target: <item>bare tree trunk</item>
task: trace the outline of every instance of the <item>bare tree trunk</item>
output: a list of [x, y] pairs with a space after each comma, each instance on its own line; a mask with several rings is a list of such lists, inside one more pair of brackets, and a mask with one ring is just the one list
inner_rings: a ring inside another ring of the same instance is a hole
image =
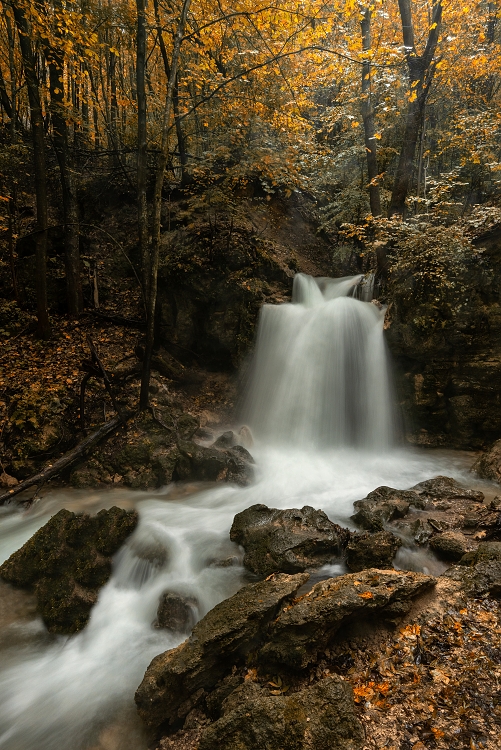
[[[46, 45], [46, 55], [49, 65], [50, 110], [51, 114], [54, 146], [59, 167], [62, 190], [65, 242], [65, 253], [66, 287], [68, 310], [71, 317], [78, 317], [83, 311], [83, 299], [80, 269], [79, 231], [78, 218], [78, 207], [74, 174], [69, 144], [69, 137], [63, 87], [64, 75], [64, 58], [62, 50]], [[61, 6], [60, 0], [56, 0], [55, 6], [58, 10]]]
[[136, 80], [138, 111], [138, 140], [137, 173], [138, 217], [138, 234], [142, 269], [143, 292], [147, 300], [149, 296], [150, 270], [150, 261], [148, 241], [148, 219], [146, 189], [147, 183], [147, 123], [146, 119], [147, 105], [145, 86], [146, 58], [146, 6], [147, 0], [136, 0], [137, 14], [137, 47]]
[[169, 156], [169, 133], [174, 91], [182, 42], [191, 0], [184, 0], [175, 35], [170, 70], [167, 92], [163, 115], [161, 152], [158, 159], [154, 192], [151, 239], [151, 270], [149, 292], [147, 303], [147, 324], [145, 354], [143, 365], [139, 406], [141, 410], [148, 408], [149, 402], [149, 387], [152, 355], [154, 340], [159, 255], [160, 249], [162, 193], [165, 171]]
[[[381, 207], [379, 186], [377, 180], [378, 175], [377, 152], [377, 145], [374, 112], [371, 95], [371, 67], [369, 59], [365, 58], [362, 67], [362, 115], [364, 127], [365, 142], [369, 184], [369, 197], [372, 216], [381, 216]], [[363, 52], [371, 51], [371, 7], [366, 7], [361, 23]]]
[[38, 321], [37, 332], [38, 336], [45, 339], [49, 338], [51, 334], [48, 312], [46, 267], [47, 263], [47, 234], [48, 220], [47, 175], [45, 155], [44, 125], [38, 78], [36, 72], [34, 55], [30, 39], [30, 27], [22, 9], [12, 2], [14, 16], [19, 32], [19, 40], [23, 61], [29, 101], [34, 159], [34, 168], [37, 214], [36, 253], [36, 282], [37, 316]]
[[430, 28], [425, 49], [422, 55], [418, 55], [416, 51], [410, 0], [399, 0], [399, 4], [409, 81], [409, 100], [402, 146], [395, 176], [389, 211], [389, 217], [396, 215], [405, 216], [405, 204], [409, 189], [413, 169], [416, 147], [425, 109], [425, 105], [435, 70], [435, 64], [434, 57], [438, 40], [442, 16], [442, 0], [438, 0], [434, 3]]

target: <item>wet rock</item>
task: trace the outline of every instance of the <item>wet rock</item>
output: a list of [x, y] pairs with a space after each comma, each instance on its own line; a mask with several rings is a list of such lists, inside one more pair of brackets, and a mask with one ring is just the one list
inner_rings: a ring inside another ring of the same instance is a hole
[[353, 534], [346, 548], [346, 563], [349, 570], [355, 572], [370, 568], [391, 568], [395, 556], [402, 543], [400, 539], [390, 532], [386, 531], [382, 531], [374, 533], [369, 532]]
[[175, 465], [173, 476], [174, 480], [189, 481], [223, 481], [235, 483], [241, 486], [246, 486], [253, 480], [254, 474], [252, 465], [254, 461], [246, 449], [241, 446], [236, 446], [222, 451], [213, 447], [204, 447], [192, 442], [178, 441], [179, 455]]
[[421, 508], [422, 502], [417, 492], [398, 490], [383, 485], [372, 492], [365, 498], [354, 503], [355, 512], [351, 519], [362, 528], [372, 531], [382, 530], [386, 524], [394, 519], [403, 518], [408, 512], [411, 505]]
[[113, 507], [99, 512], [96, 516], [76, 515], [67, 510], [61, 510], [54, 516], [19, 550], [0, 566], [0, 577], [13, 585], [33, 590], [37, 597], [38, 609], [49, 631], [55, 633], [73, 633], [82, 629], [89, 619], [92, 606], [97, 600], [99, 590], [108, 580], [111, 574], [111, 557], [121, 546], [137, 525], [138, 517], [136, 512]]
[[430, 547], [441, 557], [447, 560], [455, 561], [459, 561], [470, 548], [470, 544], [467, 538], [461, 532], [455, 531], [445, 531], [432, 537], [430, 541]]
[[230, 531], [230, 539], [245, 548], [244, 566], [259, 575], [267, 575], [273, 572], [281, 572], [294, 573], [321, 566], [340, 557], [350, 536], [350, 532], [331, 522], [324, 512], [305, 505], [301, 510], [293, 509], [281, 510], [269, 508], [265, 505], [257, 504], [236, 515]]
[[364, 731], [356, 714], [351, 686], [334, 674], [290, 696], [272, 696], [266, 690], [253, 683], [241, 685], [223, 702], [223, 713], [220, 719], [202, 731], [198, 750], [279, 750], [361, 750], [364, 743]]
[[491, 448], [480, 456], [471, 468], [471, 472], [484, 479], [494, 481], [501, 483], [501, 440], [498, 440], [493, 444]]
[[197, 619], [197, 600], [192, 597], [185, 597], [175, 593], [167, 592], [161, 596], [157, 612], [157, 617], [154, 623], [154, 627], [167, 629], [177, 633], [189, 633], [193, 628]]
[[415, 485], [411, 490], [418, 493], [421, 498], [436, 505], [437, 501], [472, 500], [476, 502], [483, 502], [484, 496], [482, 492], [476, 490], [464, 488], [452, 478], [443, 476], [438, 476], [432, 479], [426, 480]]
[[411, 607], [412, 600], [435, 585], [435, 578], [418, 573], [395, 571], [390, 572], [372, 569], [323, 581], [317, 584], [293, 606], [281, 612], [271, 626], [267, 642], [260, 650], [257, 658], [268, 670], [272, 664], [301, 670], [316, 660], [318, 654], [324, 651], [344, 623], [357, 618], [368, 620], [373, 617], [384, 617], [386, 608], [389, 620], [395, 616], [391, 608], [398, 602], [402, 614]]
[[238, 441], [233, 431], [229, 430], [219, 436], [212, 446], [217, 449], [225, 449], [232, 448]]
[[501, 561], [501, 542], [480, 542], [476, 550], [472, 550], [466, 553], [459, 561], [461, 565], [474, 565], [480, 562], [493, 561]]
[[267, 580], [246, 586], [230, 598], [222, 602], [213, 609], [196, 625], [190, 638], [178, 647], [155, 657], [149, 666], [135, 696], [136, 702], [140, 716], [149, 727], [158, 727], [164, 724], [175, 725], [187, 715], [210, 689], [237, 663], [245, 661], [249, 653], [257, 649], [263, 642], [269, 623], [274, 620], [283, 605], [290, 601], [298, 590], [308, 579], [307, 573], [293, 576], [278, 574]]

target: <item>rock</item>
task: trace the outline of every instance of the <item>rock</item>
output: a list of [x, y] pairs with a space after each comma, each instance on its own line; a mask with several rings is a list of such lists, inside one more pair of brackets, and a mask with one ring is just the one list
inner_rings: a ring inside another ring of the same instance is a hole
[[391, 568], [393, 560], [399, 548], [402, 544], [401, 540], [389, 531], [381, 531], [374, 533], [366, 532], [361, 534], [357, 533], [352, 535], [346, 549], [347, 554], [346, 561], [347, 566], [351, 571], [355, 572], [370, 568]]
[[226, 450], [220, 450], [213, 447], [204, 447], [192, 442], [178, 441], [180, 455], [176, 463], [173, 475], [174, 480], [189, 481], [221, 481], [232, 482], [241, 486], [246, 486], [253, 480], [254, 474], [252, 466], [254, 462], [247, 450], [241, 446], [235, 446]]
[[157, 612], [157, 617], [154, 623], [154, 627], [159, 628], [165, 628], [177, 633], [189, 633], [193, 628], [198, 618], [197, 601], [194, 597], [184, 597], [175, 593], [167, 592], [161, 596]]
[[411, 504], [420, 507], [422, 503], [417, 492], [397, 490], [386, 486], [380, 486], [365, 498], [354, 503], [355, 512], [351, 519], [363, 528], [372, 531], [383, 530], [384, 525], [394, 519], [404, 517], [408, 512]]
[[470, 544], [465, 536], [461, 532], [455, 531], [444, 531], [443, 533], [433, 536], [430, 541], [430, 547], [441, 557], [447, 560], [455, 561], [459, 561], [470, 548]]
[[341, 556], [344, 548], [350, 536], [350, 532], [331, 522], [324, 512], [305, 505], [301, 510], [295, 509], [280, 510], [257, 504], [236, 515], [230, 531], [230, 539], [245, 548], [244, 566], [253, 572], [262, 575], [278, 572], [294, 573], [321, 566]]
[[484, 498], [484, 494], [476, 490], [464, 488], [452, 478], [443, 476], [438, 476], [432, 479], [426, 480], [415, 485], [412, 490], [420, 495], [420, 497], [434, 503], [436, 508], [436, 501], [453, 500], [472, 500], [476, 502], [483, 502]]
[[217, 438], [217, 440], [213, 443], [212, 447], [219, 449], [223, 449], [232, 448], [238, 441], [233, 431], [230, 430], [225, 432]]
[[73, 633], [83, 629], [90, 616], [90, 611], [97, 598], [99, 590], [108, 580], [111, 574], [111, 557], [121, 546], [137, 525], [138, 519], [136, 511], [128, 512], [115, 506], [108, 510], [101, 510], [96, 516], [76, 515], [67, 510], [61, 510], [54, 516], [20, 549], [14, 553], [0, 568], [0, 577], [13, 585], [33, 590], [37, 597], [38, 609], [49, 631], [55, 633]]
[[474, 565], [479, 562], [492, 561], [501, 561], [501, 542], [480, 542], [476, 550], [469, 551], [460, 559], [459, 563], [462, 565]]
[[494, 481], [501, 483], [501, 440], [498, 440], [492, 445], [490, 449], [481, 455], [475, 462], [470, 471], [483, 479]]
[[[388, 618], [395, 617], [391, 608], [398, 602], [402, 615], [411, 606], [412, 600], [435, 585], [435, 578], [418, 573], [398, 571], [383, 571], [373, 569], [322, 581], [317, 584], [293, 606], [281, 612], [276, 620], [272, 623], [266, 644], [260, 649], [257, 659], [269, 671], [272, 665], [283, 666], [301, 670], [316, 660], [318, 654], [326, 649], [343, 623], [357, 618], [367, 619], [385, 616], [385, 610], [389, 607]], [[402, 603], [408, 604], [407, 608], [400, 607]]]
[[278, 574], [264, 581], [245, 586], [233, 596], [217, 605], [196, 625], [190, 638], [179, 646], [155, 657], [149, 666], [135, 696], [136, 702], [140, 716], [149, 727], [157, 728], [163, 724], [175, 725], [184, 718], [203, 696], [206, 690], [210, 690], [236, 663], [245, 661], [249, 653], [256, 650], [263, 642], [269, 623], [274, 620], [283, 605], [290, 601], [298, 590], [308, 579], [307, 573], [293, 576]]
[[223, 713], [220, 719], [202, 731], [198, 750], [282, 750], [361, 750], [364, 743], [364, 732], [355, 710], [352, 687], [336, 675], [322, 679], [314, 685], [288, 696], [272, 696], [266, 690], [253, 683], [248, 683], [236, 688], [223, 703]]
[[475, 597], [489, 596], [495, 598], [501, 598], [501, 560], [497, 559], [483, 560], [469, 567], [461, 564], [450, 567], [442, 576], [450, 578], [461, 583], [462, 588], [468, 596]]

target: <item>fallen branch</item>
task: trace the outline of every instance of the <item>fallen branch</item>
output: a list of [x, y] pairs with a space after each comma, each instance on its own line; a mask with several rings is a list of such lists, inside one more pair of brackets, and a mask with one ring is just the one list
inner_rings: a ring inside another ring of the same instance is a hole
[[0, 496], [0, 505], [2, 505], [16, 495], [25, 490], [33, 486], [42, 484], [61, 472], [79, 459], [84, 457], [90, 450], [122, 424], [133, 414], [131, 413], [122, 413], [103, 425], [96, 431], [87, 437], [74, 448], [50, 465], [37, 474], [28, 479], [21, 482], [15, 487]]

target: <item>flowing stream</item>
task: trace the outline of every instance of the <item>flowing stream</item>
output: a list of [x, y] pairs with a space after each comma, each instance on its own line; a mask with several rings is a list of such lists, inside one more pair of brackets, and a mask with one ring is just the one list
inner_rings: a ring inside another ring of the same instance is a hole
[[[372, 304], [351, 296], [361, 277], [316, 280], [300, 274], [295, 278], [293, 303], [263, 307], [242, 415], [255, 437], [256, 481], [246, 489], [225, 485], [188, 489], [172, 486], [156, 492], [111, 491], [100, 493], [64, 490], [50, 494], [25, 513], [6, 511], [0, 519], [0, 561], [4, 560], [62, 507], [90, 512], [114, 505], [139, 509], [139, 526], [116, 556], [112, 578], [102, 590], [86, 630], [72, 637], [49, 636], [34, 613], [32, 597], [3, 587], [0, 591], [7, 603], [0, 612], [5, 624], [0, 630], [0, 750], [144, 750], [147, 743], [134, 710], [133, 695], [152, 657], [184, 640], [152, 627], [160, 595], [166, 590], [195, 598], [199, 618], [249, 579], [241, 565], [241, 551], [229, 541], [228, 532], [235, 514], [256, 502], [283, 508], [308, 505], [323, 509], [333, 521], [349, 526], [353, 503], [381, 484], [405, 488], [441, 472], [469, 484], [467, 459], [452, 452], [425, 452], [401, 448], [396, 435], [391, 384], [383, 336], [383, 312]], [[324, 570], [325, 575], [341, 572], [339, 566]], [[234, 565], [220, 564], [234, 557]]]

